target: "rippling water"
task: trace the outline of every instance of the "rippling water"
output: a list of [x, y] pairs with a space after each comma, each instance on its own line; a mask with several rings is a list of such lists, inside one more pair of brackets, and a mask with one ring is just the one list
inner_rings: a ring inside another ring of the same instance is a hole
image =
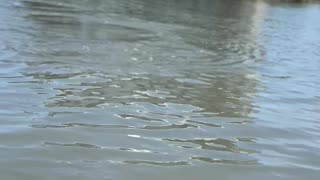
[[10, 1], [0, 0], [0, 169], [1, 179], [22, 179], [26, 180], [43, 179], [94, 179], [248, 179], [318, 179], [320, 175], [320, 105], [320, 6], [316, 4], [288, 3], [272, 1], [192, 0], [107, 0], [24, 0]]

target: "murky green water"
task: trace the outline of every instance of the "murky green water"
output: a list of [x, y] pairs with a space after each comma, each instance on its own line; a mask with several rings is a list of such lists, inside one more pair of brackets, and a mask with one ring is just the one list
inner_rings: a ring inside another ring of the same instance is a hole
[[317, 180], [320, 176], [320, 6], [316, 4], [286, 3], [244, 0], [93, 0], [23, 0], [9, 1], [1, 0], [0, 11], [0, 171], [2, 180], [55, 180], [59, 179], [72, 180], [132, 179], [143, 180], [156, 179], [241, 179], [245, 180], [296, 179]]

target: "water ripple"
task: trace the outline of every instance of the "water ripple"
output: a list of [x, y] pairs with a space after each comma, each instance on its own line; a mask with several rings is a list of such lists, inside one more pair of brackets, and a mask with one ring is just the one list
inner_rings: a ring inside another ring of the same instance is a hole
[[255, 150], [245, 149], [238, 147], [235, 142], [228, 140], [219, 138], [217, 139], [194, 139], [190, 140], [172, 139], [162, 139], [165, 141], [172, 142], [185, 143], [191, 143], [197, 145], [199, 145], [201, 149], [208, 150], [223, 151], [227, 151], [235, 153], [239, 153], [252, 154], [257, 153]]

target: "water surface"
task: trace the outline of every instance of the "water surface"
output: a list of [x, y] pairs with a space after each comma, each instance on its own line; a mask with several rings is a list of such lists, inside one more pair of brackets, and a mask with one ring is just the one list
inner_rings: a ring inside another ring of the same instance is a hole
[[318, 179], [320, 167], [320, 127], [318, 122], [320, 115], [320, 8], [319, 4], [252, 0], [165, 0], [161, 1], [149, 0], [97, 0], [93, 1], [79, 0], [26, 0], [8, 1], [0, 0], [0, 169], [1, 179], [47, 180], [66, 179], [88, 180], [117, 179], [262, 179]]

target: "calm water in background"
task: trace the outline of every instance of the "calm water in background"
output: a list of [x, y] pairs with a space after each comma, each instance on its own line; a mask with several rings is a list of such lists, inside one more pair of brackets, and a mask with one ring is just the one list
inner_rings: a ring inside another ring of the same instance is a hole
[[1, 179], [47, 180], [66, 179], [89, 180], [114, 179], [250, 179], [302, 179], [315, 180], [320, 177], [320, 23], [320, 6], [316, 4], [286, 3], [257, 1], [207, 0], [107, 0], [43, 0], [9, 1], [1, 0], [0, 11], [0, 167]]

